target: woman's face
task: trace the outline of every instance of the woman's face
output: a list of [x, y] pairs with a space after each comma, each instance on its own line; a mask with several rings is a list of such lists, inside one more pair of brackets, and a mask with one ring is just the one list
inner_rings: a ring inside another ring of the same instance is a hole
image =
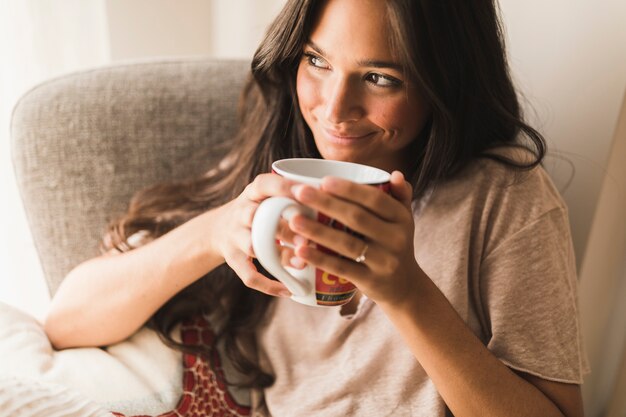
[[303, 56], [298, 68], [296, 85], [299, 105], [304, 118], [312, 132], [317, 147], [323, 158], [363, 163], [388, 170], [405, 169], [412, 159], [406, 148], [419, 134], [426, 122], [429, 112], [415, 85], [404, 77], [401, 64], [390, 54], [385, 2], [380, 0], [327, 0], [323, 6], [303, 52]]

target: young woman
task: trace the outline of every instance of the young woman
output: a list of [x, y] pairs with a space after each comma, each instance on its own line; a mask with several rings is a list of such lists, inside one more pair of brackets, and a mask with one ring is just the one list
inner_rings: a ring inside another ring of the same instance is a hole
[[[565, 205], [540, 165], [546, 149], [541, 135], [524, 123], [508, 70], [501, 29], [493, 0], [460, 1], [420, 0], [288, 0], [253, 58], [252, 75], [242, 98], [242, 123], [231, 153], [220, 167], [193, 181], [158, 187], [136, 195], [126, 216], [114, 225], [104, 241], [109, 252], [72, 270], [56, 295], [45, 328], [56, 347], [103, 345], [122, 340], [149, 321], [168, 339], [174, 324], [197, 315], [216, 317], [216, 329], [236, 366], [248, 377], [246, 384], [263, 392], [266, 406], [258, 409], [272, 415], [517, 416], [582, 416], [580, 386], [586, 365], [580, 342], [574, 261]], [[313, 308], [294, 303], [282, 283], [267, 278], [256, 266], [250, 240], [250, 224], [258, 204], [269, 196], [288, 196], [330, 215], [363, 235], [355, 237], [295, 215], [280, 234], [296, 247], [283, 257], [297, 267], [311, 264], [352, 281], [360, 293], [342, 308]], [[269, 173], [272, 161], [289, 157], [310, 157], [359, 162], [392, 171], [390, 196], [370, 187], [327, 177], [320, 189], [299, 185]], [[344, 256], [340, 258], [317, 251], [311, 243], [319, 243]]]

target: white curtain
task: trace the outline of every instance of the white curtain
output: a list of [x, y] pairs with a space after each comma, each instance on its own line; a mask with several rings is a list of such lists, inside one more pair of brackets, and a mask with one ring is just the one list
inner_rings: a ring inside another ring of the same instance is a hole
[[13, 305], [41, 318], [48, 307], [49, 299], [40, 266], [32, 242], [13, 177], [13, 171], [10, 159], [9, 128], [11, 111], [18, 97], [32, 86], [44, 80], [64, 73], [107, 63], [109, 59], [109, 52], [104, 0], [0, 0], [0, 202], [0, 283], [0, 300]]

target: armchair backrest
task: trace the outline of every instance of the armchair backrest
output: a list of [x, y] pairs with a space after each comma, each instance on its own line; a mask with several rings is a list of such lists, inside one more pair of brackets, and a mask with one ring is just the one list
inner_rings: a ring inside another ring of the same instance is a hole
[[219, 161], [235, 131], [237, 102], [249, 69], [249, 61], [185, 60], [152, 62], [118, 65], [75, 73], [45, 82], [27, 92], [14, 107], [11, 126], [12, 154], [16, 176], [28, 220], [50, 292], [54, 293], [67, 273], [79, 263], [98, 254], [99, 241], [109, 221], [124, 212], [133, 193], [149, 185], [172, 179], [180, 179], [206, 171]]

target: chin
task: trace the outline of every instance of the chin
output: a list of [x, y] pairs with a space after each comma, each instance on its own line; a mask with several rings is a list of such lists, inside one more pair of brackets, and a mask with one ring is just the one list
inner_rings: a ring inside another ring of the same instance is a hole
[[320, 153], [324, 159], [331, 160], [341, 161], [346, 162], [351, 162], [363, 164], [367, 164], [363, 158], [359, 158], [358, 156], [344, 152], [338, 152], [320, 151]]

